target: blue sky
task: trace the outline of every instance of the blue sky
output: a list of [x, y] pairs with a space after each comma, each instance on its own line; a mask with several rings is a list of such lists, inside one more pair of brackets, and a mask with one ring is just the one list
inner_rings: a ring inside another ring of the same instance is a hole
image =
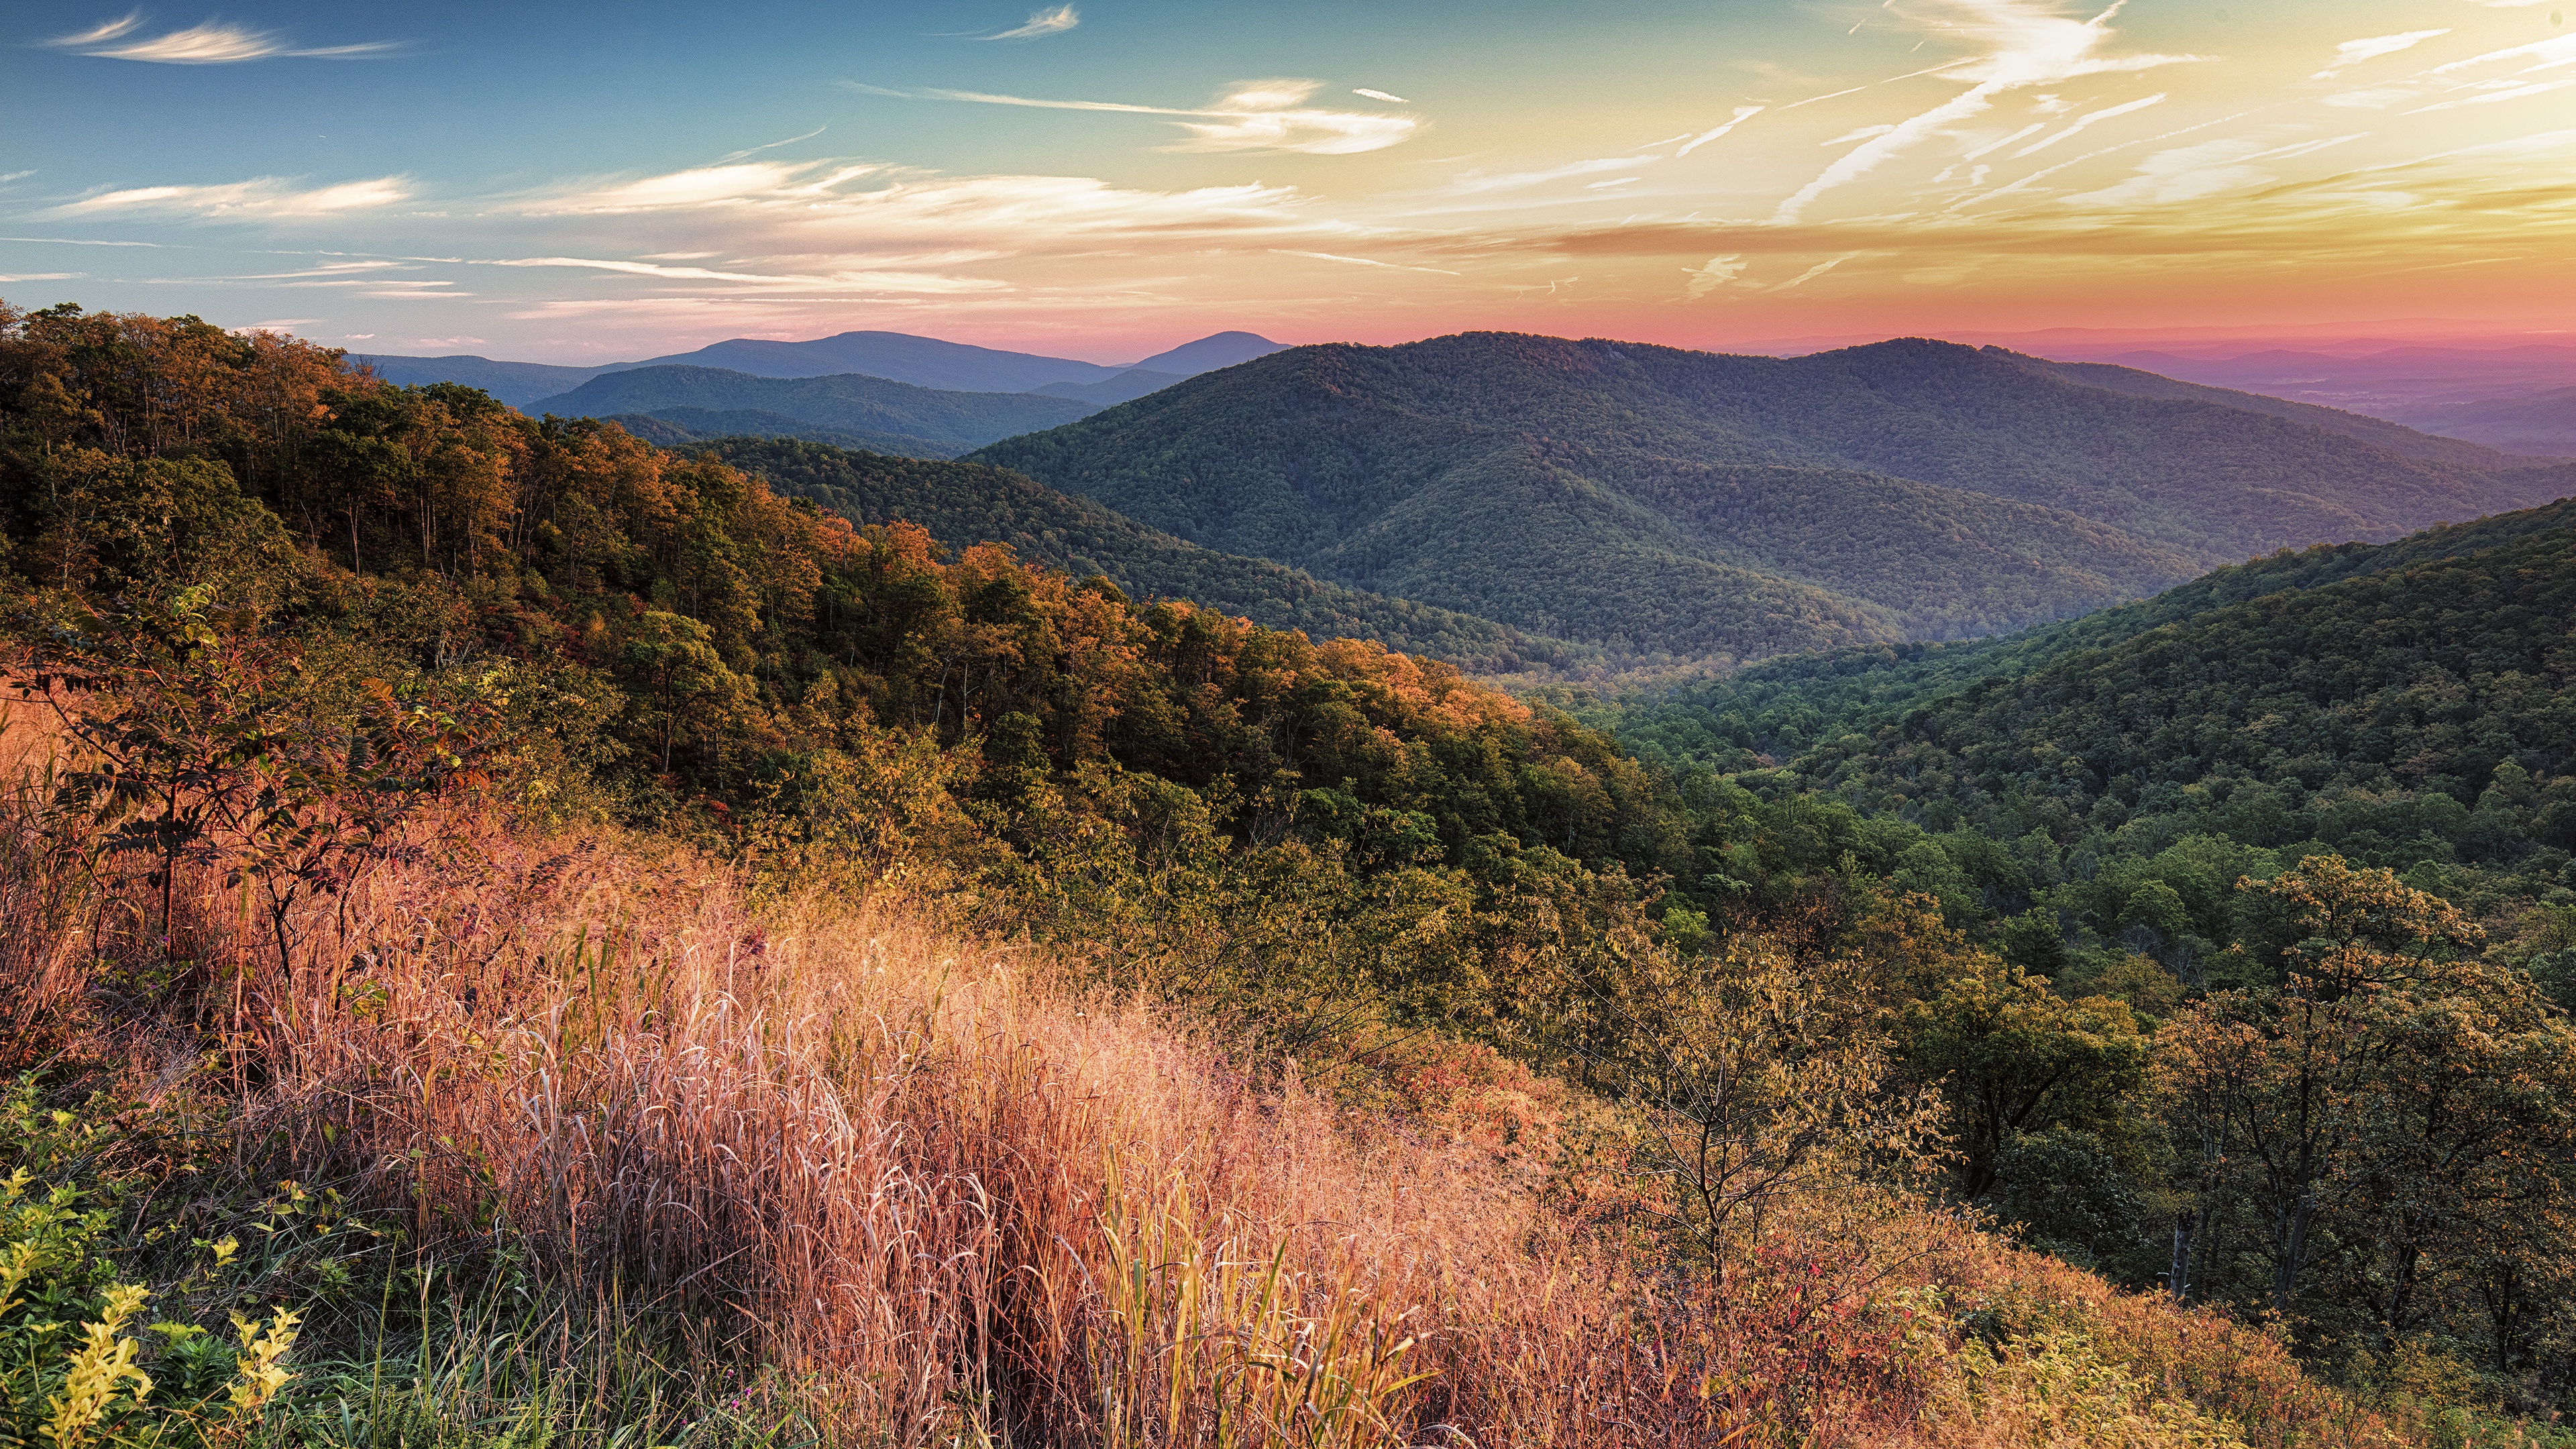
[[2050, 326], [2321, 325], [2419, 316], [2500, 335], [2566, 325], [2562, 250], [2576, 149], [2576, 42], [2553, 0], [2057, 6], [2038, 0], [1889, 0], [1886, 4], [1076, 4], [1067, 5], [229, 7], [221, 11], [22, 4], [0, 74], [0, 296], [279, 326], [367, 351], [461, 351], [565, 361], [643, 355], [735, 335], [803, 336], [872, 326], [1119, 361], [1222, 327], [1379, 341], [1485, 325], [1714, 345], [1766, 335]]

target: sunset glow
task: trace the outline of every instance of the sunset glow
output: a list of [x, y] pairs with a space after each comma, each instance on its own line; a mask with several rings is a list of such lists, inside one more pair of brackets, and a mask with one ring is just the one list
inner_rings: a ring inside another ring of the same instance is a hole
[[196, 310], [226, 326], [276, 326], [356, 349], [580, 361], [666, 352], [732, 336], [807, 337], [872, 327], [1119, 362], [1219, 328], [1247, 328], [1284, 341], [1392, 341], [1483, 327], [1721, 347], [1788, 338], [2084, 328], [2375, 329], [2382, 335], [2506, 338], [2566, 329], [2576, 300], [2564, 240], [2576, 211], [2576, 36], [2552, 1], [2052, 5], [2039, 0], [1890, 0], [1885, 4], [1241, 8], [1106, 1], [1065, 7], [751, 7], [670, 15], [438, 5], [374, 12], [272, 5], [225, 21], [52, 3], [23, 10], [0, 74], [0, 293], [15, 303]]

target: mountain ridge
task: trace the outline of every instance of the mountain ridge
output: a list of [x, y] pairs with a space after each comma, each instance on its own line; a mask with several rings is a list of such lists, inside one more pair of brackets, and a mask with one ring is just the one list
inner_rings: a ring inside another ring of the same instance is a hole
[[1072, 387], [1066, 395], [1097, 403], [1128, 400], [1159, 374], [1177, 379], [1261, 356], [1282, 346], [1250, 332], [1226, 330], [1127, 365], [1100, 364], [885, 331], [853, 331], [800, 341], [736, 337], [690, 351], [628, 361], [579, 366], [498, 360], [477, 355], [415, 356], [353, 353], [349, 359], [402, 386], [446, 381], [479, 387], [515, 407], [568, 392], [599, 375], [670, 365], [714, 367], [755, 376], [785, 378], [859, 374], [941, 390], [1015, 393]]
[[1914, 338], [1796, 359], [1743, 358], [1624, 343], [1484, 332], [1380, 349], [1339, 344], [1289, 349], [971, 455], [1102, 502], [1144, 524], [1225, 552], [1280, 559], [1330, 580], [1624, 650], [1731, 661], [1840, 644], [2002, 632], [2153, 592], [2223, 563], [2322, 538], [2393, 537], [2414, 526], [2540, 499], [2543, 482], [2405, 454], [2300, 421], [2196, 398], [2144, 398], [2068, 381], [2034, 361]]
[[788, 379], [763, 377], [721, 369], [670, 365], [617, 371], [594, 377], [572, 391], [528, 404], [527, 411], [575, 416], [608, 416], [680, 409], [778, 414], [805, 424], [854, 434], [926, 439], [937, 444], [968, 448], [1019, 433], [1075, 420], [1095, 408], [1081, 401], [1024, 393], [969, 392], [931, 389], [857, 373]]

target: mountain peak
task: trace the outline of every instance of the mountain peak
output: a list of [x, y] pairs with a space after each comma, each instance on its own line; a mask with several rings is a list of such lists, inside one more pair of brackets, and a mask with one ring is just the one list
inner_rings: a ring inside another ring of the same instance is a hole
[[1189, 376], [1234, 365], [1283, 350], [1286, 346], [1247, 331], [1233, 330], [1213, 334], [1134, 363], [1134, 370]]

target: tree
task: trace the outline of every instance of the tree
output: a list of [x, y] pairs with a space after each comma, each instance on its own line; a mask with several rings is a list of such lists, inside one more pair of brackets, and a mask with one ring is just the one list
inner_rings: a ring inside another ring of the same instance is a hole
[[684, 720], [694, 715], [721, 721], [739, 697], [747, 693], [744, 682], [728, 669], [712, 644], [712, 630], [695, 619], [662, 610], [647, 610], [636, 620], [619, 653], [620, 672], [635, 685], [634, 696], [647, 707], [649, 726], [656, 735], [660, 772], [670, 773], [674, 743]]
[[[2267, 1306], [2286, 1315], [2319, 1262], [2340, 1252], [2355, 1275], [2375, 1270], [2381, 1331], [2400, 1334], [2421, 1315], [2427, 1266], [2497, 1241], [2503, 1219], [2556, 1194], [2576, 1133], [2576, 1035], [2524, 972], [2471, 956], [2484, 933], [2442, 900], [2402, 885], [2389, 870], [2356, 870], [2339, 857], [2320, 856], [2271, 881], [2240, 880], [2238, 889], [2274, 897], [2291, 908], [2308, 938], [2287, 950], [2284, 985], [2218, 993], [2180, 1012], [2156, 1037], [2158, 1084], [2169, 1126], [2189, 1145], [2185, 1187], [2194, 1206], [2177, 1225], [2172, 1290], [2182, 1297], [2195, 1266], [2213, 1258], [2212, 1229], [2224, 1207], [2240, 1204], [2250, 1216], [2268, 1272]], [[2533, 1242], [2529, 1250], [2547, 1256], [2560, 1245]]]
[[2046, 980], [1989, 959], [1943, 984], [1935, 995], [1904, 1008], [1899, 1034], [1908, 1070], [1918, 1080], [1937, 1085], [1949, 1103], [1954, 1139], [1962, 1155], [1961, 1190], [1973, 1202], [1996, 1187], [1998, 1159], [2015, 1137], [2058, 1127], [2116, 1131], [2126, 1095], [2144, 1080], [2147, 1046], [2125, 1001], [2099, 996], [2070, 1001], [2057, 995]]

